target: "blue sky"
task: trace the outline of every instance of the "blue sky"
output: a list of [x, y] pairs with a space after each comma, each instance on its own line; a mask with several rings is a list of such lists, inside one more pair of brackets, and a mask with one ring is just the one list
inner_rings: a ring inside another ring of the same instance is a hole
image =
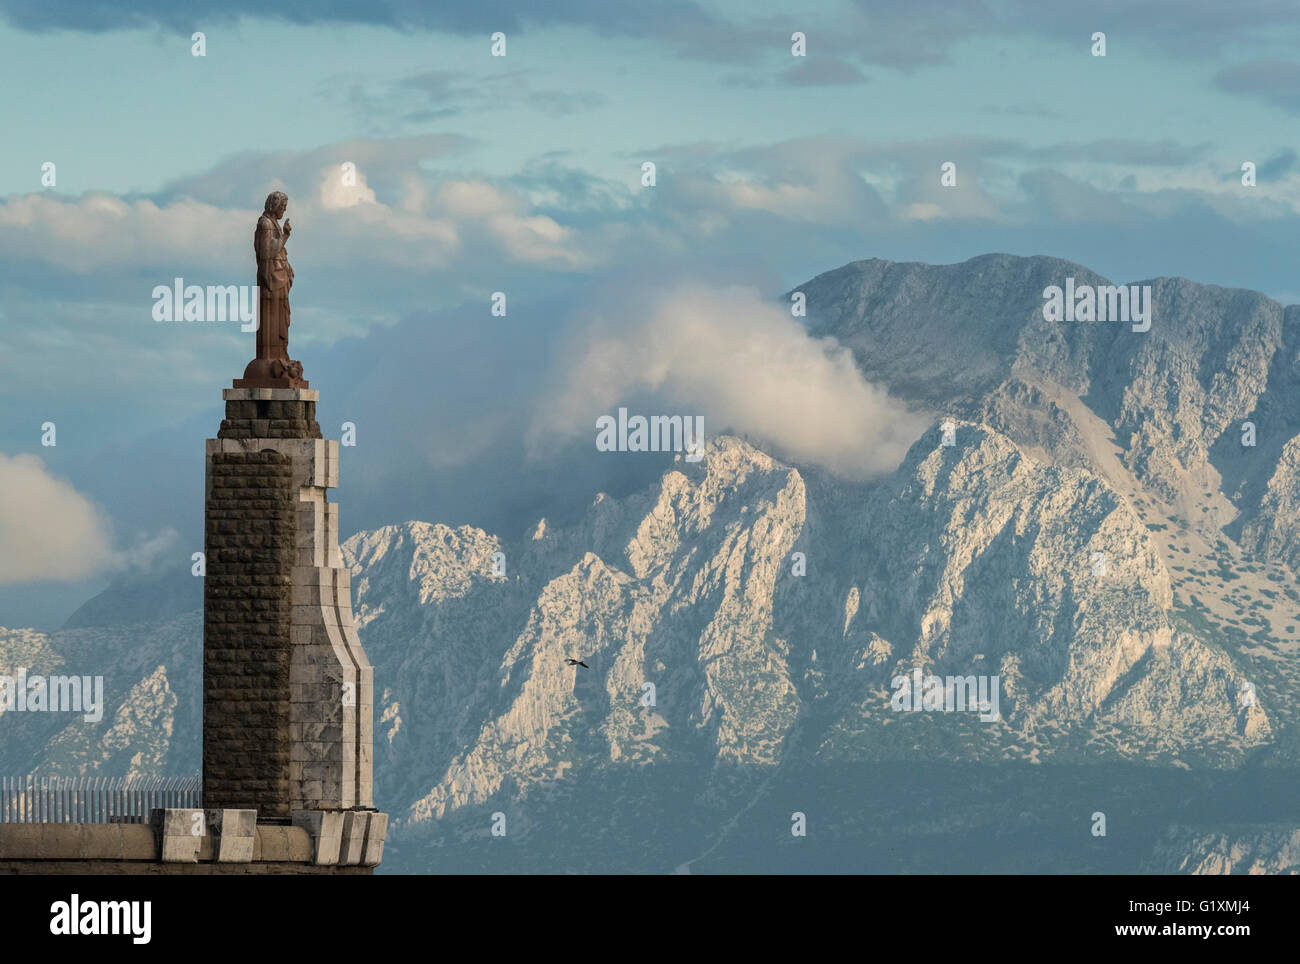
[[[1295, 133], [1300, 106], [1300, 14], [1288, 3], [1065, 3], [995, 2], [655, 3], [363, 3], [281, 3], [271, 18], [260, 4], [43, 4], [0, 2], [0, 81], [4, 94], [0, 194], [0, 482], [26, 493], [0, 522], [0, 552], [34, 558], [43, 551], [16, 520], [55, 510], [82, 520], [72, 542], [92, 545], [81, 565], [51, 559], [36, 583], [0, 570], [0, 626], [50, 622], [93, 587], [134, 567], [187, 560], [195, 538], [194, 467], [183, 458], [217, 427], [220, 391], [251, 356], [251, 338], [230, 325], [156, 325], [150, 315], [154, 285], [251, 283], [250, 232], [267, 190], [286, 189], [295, 226], [294, 353], [353, 420], [385, 420], [385, 446], [352, 455], [356, 526], [406, 519], [510, 525], [536, 501], [472, 475], [465, 464], [514, 448], [557, 490], [575, 488], [572, 478], [540, 467], [538, 416], [583, 383], [573, 362], [590, 354], [609, 291], [705, 284], [769, 296], [858, 257], [950, 262], [993, 251], [1068, 257], [1119, 281], [1173, 274], [1300, 301], [1293, 256], [1300, 192]], [[384, 384], [382, 351], [419, 344], [440, 377], [404, 391]], [[623, 324], [652, 325], [664, 306], [644, 292]], [[723, 303], [688, 286], [674, 306], [708, 315]], [[137, 464], [177, 499], [151, 505], [130, 465]], [[510, 316], [493, 321], [486, 307], [492, 291], [508, 292]], [[624, 370], [628, 393], [673, 383]], [[957, 163], [957, 188], [939, 186], [942, 162]], [[40, 446], [41, 423], [58, 424], [59, 446]], [[1258, 165], [1258, 186], [1241, 186], [1242, 161]], [[357, 164], [359, 185], [340, 185], [341, 163]], [[807, 57], [791, 57], [792, 32], [807, 34]], [[658, 165], [655, 187], [640, 185], [643, 161]], [[507, 56], [491, 57], [491, 36], [506, 32]], [[1091, 56], [1093, 32], [1106, 32], [1107, 56]], [[205, 32], [206, 57], [190, 55], [194, 30]], [[701, 316], [695, 336], [733, 322]], [[41, 186], [44, 162], [57, 164], [57, 186]], [[596, 474], [580, 485], [584, 499], [609, 480]], [[382, 481], [401, 463], [406, 479]]]

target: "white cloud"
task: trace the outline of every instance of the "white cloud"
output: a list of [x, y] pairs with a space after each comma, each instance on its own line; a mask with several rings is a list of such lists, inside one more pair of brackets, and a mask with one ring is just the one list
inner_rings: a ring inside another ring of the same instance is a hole
[[16, 260], [41, 259], [81, 275], [109, 266], [135, 267], [201, 259], [223, 251], [251, 249], [250, 212], [223, 209], [187, 199], [178, 200], [163, 208], [148, 200], [129, 202], [103, 194], [88, 194], [74, 200], [52, 195], [33, 194], [9, 197], [0, 202], [0, 255]]
[[774, 187], [752, 183], [734, 181], [724, 183], [724, 192], [736, 208], [765, 210], [780, 216], [798, 220], [811, 219], [814, 214], [819, 212], [818, 194], [812, 187], [801, 185], [779, 184]]
[[491, 185], [481, 181], [446, 181], [439, 189], [439, 200], [449, 215], [459, 219], [477, 219], [507, 212], [511, 208], [503, 194]]
[[684, 283], [665, 293], [626, 292], [617, 320], [597, 316], [581, 332], [577, 343], [584, 347], [561, 374], [556, 391], [540, 402], [529, 439], [534, 451], [550, 437], [595, 436], [595, 416], [612, 412], [633, 397], [653, 396], [657, 414], [704, 415], [707, 435], [729, 429], [766, 440], [791, 459], [821, 466], [843, 476], [859, 478], [893, 470], [928, 423], [862, 377], [848, 350], [833, 341], [813, 339], [785, 308], [763, 300], [755, 289]]
[[577, 247], [577, 233], [545, 215], [529, 215], [521, 211], [524, 204], [485, 181], [445, 181], [438, 192], [438, 202], [447, 215], [468, 232], [476, 230], [481, 237], [505, 252], [511, 260], [531, 264], [548, 264], [554, 267], [576, 268], [595, 263]]
[[111, 562], [111, 568], [117, 570], [125, 569], [146, 571], [152, 569], [155, 562], [166, 552], [176, 547], [180, 541], [179, 532], [172, 527], [166, 527], [153, 535], [141, 534], [133, 545], [124, 550], [114, 553]]
[[105, 513], [70, 483], [51, 474], [41, 458], [30, 454], [0, 455], [0, 585], [45, 581], [76, 582], [97, 575], [127, 570], [148, 571], [162, 554], [180, 544], [179, 532], [168, 526], [155, 533], [139, 533], [130, 547], [114, 550], [112, 527]]
[[358, 170], [351, 171], [351, 177], [346, 180], [342, 168], [328, 167], [322, 173], [320, 185], [320, 205], [327, 210], [333, 210], [351, 207], [361, 203], [375, 204], [377, 195], [367, 184], [364, 173]]
[[25, 454], [10, 457], [0, 454], [0, 567], [0, 584], [42, 581], [77, 581], [109, 568], [113, 562], [110, 540], [110, 528], [94, 505], [68, 483], [51, 475], [40, 458]]
[[927, 221], [943, 217], [945, 212], [940, 205], [928, 202], [922, 202], [909, 205], [900, 210], [900, 217], [904, 220], [912, 220]]
[[[310, 192], [291, 192], [288, 214], [295, 228], [289, 255], [296, 261], [346, 273], [368, 266], [401, 272], [442, 270], [481, 269], [504, 261], [569, 270], [596, 263], [581, 249], [579, 232], [531, 209], [526, 200], [483, 181], [444, 180], [432, 193], [422, 179], [407, 171], [386, 199], [381, 199], [359, 166], [353, 184], [345, 184], [338, 164], [317, 168]], [[259, 210], [255, 207], [226, 208], [180, 196], [162, 206], [149, 199], [128, 201], [109, 195], [92, 193], [73, 198], [52, 194], [14, 195], [0, 200], [0, 256], [15, 261], [39, 260], [79, 275], [152, 272], [167, 280], [184, 265], [202, 265], [220, 284], [253, 272], [251, 242]]]

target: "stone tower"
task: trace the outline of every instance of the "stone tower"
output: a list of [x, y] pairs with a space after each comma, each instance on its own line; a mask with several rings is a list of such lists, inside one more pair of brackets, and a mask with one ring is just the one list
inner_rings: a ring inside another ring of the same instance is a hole
[[240, 387], [225, 390], [226, 416], [215, 439], [207, 440], [205, 533], [203, 797], [205, 809], [256, 810], [258, 824], [291, 824], [308, 830], [314, 841], [339, 839], [344, 860], [351, 851], [379, 856], [387, 818], [372, 807], [373, 672], [357, 637], [351, 612], [349, 572], [339, 558], [337, 506], [326, 495], [338, 482], [338, 442], [323, 440], [315, 415], [318, 392], [309, 389]]
[[[342, 565], [337, 540], [337, 507], [326, 498], [338, 479], [338, 442], [324, 441], [314, 415], [318, 392], [300, 387], [238, 387], [225, 390], [226, 416], [215, 439], [207, 439], [203, 665], [202, 805], [186, 808], [169, 802], [149, 811], [149, 823], [103, 817], [92, 823], [38, 821], [0, 824], [0, 874], [369, 874], [382, 861], [388, 817], [372, 807], [373, 672], [356, 635], [351, 612], [348, 569]], [[70, 801], [73, 814], [89, 814], [91, 800]]]

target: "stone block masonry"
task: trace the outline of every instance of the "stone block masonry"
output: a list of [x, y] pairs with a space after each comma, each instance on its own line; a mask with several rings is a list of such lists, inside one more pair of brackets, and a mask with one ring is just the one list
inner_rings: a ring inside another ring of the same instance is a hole
[[[250, 397], [226, 398], [226, 415], [218, 434], [218, 438], [308, 438], [319, 439], [323, 436], [315, 417], [316, 400], [304, 398], [260, 398], [255, 396], [274, 393], [284, 394], [283, 390], [264, 389], [260, 390], [242, 390], [242, 395]], [[317, 395], [315, 391], [298, 391], [298, 395]]]
[[297, 520], [292, 458], [274, 450], [250, 452], [213, 452], [208, 458], [205, 530], [203, 763], [205, 804], [212, 807], [256, 809], [265, 819], [290, 817], [291, 654], [286, 643], [292, 625], [291, 574], [296, 561]]
[[356, 635], [350, 604], [350, 576], [339, 555], [337, 506], [327, 501], [327, 490], [338, 485], [338, 442], [322, 440], [315, 418], [316, 391], [301, 389], [226, 389], [227, 410], [218, 438], [207, 441], [207, 516], [206, 521], [204, 806], [257, 809], [259, 820], [290, 820], [295, 813], [372, 807], [373, 672]]

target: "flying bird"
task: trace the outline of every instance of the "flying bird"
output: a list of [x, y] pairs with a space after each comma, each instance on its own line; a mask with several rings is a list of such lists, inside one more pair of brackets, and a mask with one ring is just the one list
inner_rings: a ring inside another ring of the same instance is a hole
[[590, 668], [586, 663], [581, 660], [569, 658], [565, 658], [565, 663], [571, 666], [581, 666], [585, 668]]

